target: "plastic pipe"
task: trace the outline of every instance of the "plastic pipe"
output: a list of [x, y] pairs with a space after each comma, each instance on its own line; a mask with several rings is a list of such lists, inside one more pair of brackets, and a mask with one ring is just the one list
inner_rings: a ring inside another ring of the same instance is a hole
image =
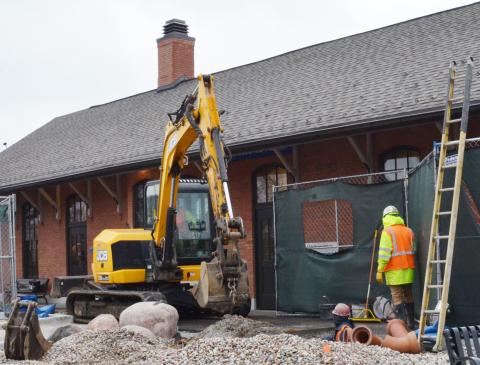
[[410, 353], [415, 354], [420, 353], [420, 346], [417, 339], [415, 332], [416, 331], [408, 332], [405, 322], [403, 320], [395, 319], [388, 322], [387, 327], [387, 331], [388, 335], [383, 339], [382, 346], [398, 351], [402, 353]]
[[361, 343], [367, 345], [374, 345], [381, 346], [382, 342], [382, 341], [378, 336], [374, 335], [372, 331], [369, 327], [365, 326], [359, 326], [354, 329], [352, 333], [352, 342], [356, 342]]
[[407, 335], [408, 334], [408, 330], [406, 324], [403, 320], [398, 319], [394, 319], [389, 321], [388, 322], [387, 327], [387, 331], [388, 335], [395, 337], [402, 337]]

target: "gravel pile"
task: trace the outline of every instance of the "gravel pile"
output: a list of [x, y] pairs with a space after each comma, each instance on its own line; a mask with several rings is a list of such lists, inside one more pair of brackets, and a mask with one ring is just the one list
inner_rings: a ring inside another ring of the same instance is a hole
[[212, 365], [229, 364], [377, 364], [448, 364], [447, 353], [434, 354], [428, 353], [418, 355], [402, 354], [386, 348], [356, 344], [328, 342], [318, 338], [306, 339], [292, 334], [266, 334], [261, 331], [282, 331], [270, 324], [234, 316], [227, 316], [223, 319], [201, 332], [198, 337], [187, 340], [178, 341], [149, 338], [123, 330], [114, 330], [94, 332], [86, 331], [74, 334], [55, 343], [52, 348], [42, 359], [42, 364], [150, 364], [154, 363], [165, 364], [208, 364]]
[[149, 338], [120, 329], [92, 332], [94, 331], [83, 331], [65, 338], [55, 343], [47, 354], [41, 360], [51, 364], [83, 364], [100, 363], [107, 364], [140, 363], [144, 362], [148, 363], [161, 363], [164, 356], [169, 352], [173, 352], [176, 350], [167, 346], [170, 341], [159, 338]]
[[225, 315], [222, 320], [211, 325], [205, 329], [196, 336], [198, 338], [203, 338], [224, 337], [228, 338], [237, 337], [252, 337], [261, 334], [271, 334], [271, 335], [284, 333], [284, 330], [269, 323], [250, 319], [236, 315]]

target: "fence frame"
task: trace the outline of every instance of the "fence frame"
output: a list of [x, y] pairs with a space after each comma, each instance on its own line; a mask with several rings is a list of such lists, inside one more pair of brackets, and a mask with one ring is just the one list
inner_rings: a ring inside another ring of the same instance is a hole
[[[17, 297], [16, 274], [16, 234], [15, 236], [16, 229], [15, 225], [16, 209], [16, 198], [15, 194], [7, 196], [0, 196], [0, 205], [7, 205], [7, 214], [8, 226], [7, 230], [8, 234], [8, 245], [4, 246], [2, 242], [2, 233], [0, 230], [0, 290], [3, 298], [0, 302], [0, 305], [4, 311], [11, 305], [10, 300], [5, 299], [10, 296], [11, 301]], [[8, 267], [10, 279], [8, 280], [4, 280], [4, 269], [3, 260], [7, 260], [9, 264]], [[6, 253], [3, 251], [5, 247], [10, 251]], [[6, 285], [9, 284], [9, 289]], [[9, 280], [9, 283], [5, 282]]]

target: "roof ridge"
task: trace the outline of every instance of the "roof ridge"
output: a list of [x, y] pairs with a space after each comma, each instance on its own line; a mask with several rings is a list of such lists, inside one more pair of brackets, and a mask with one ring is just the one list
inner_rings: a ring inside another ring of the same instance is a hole
[[299, 51], [338, 41], [349, 38], [377, 31], [407, 23], [419, 20], [419, 19], [431, 17], [444, 13], [446, 13], [475, 5], [480, 5], [480, 1], [475, 1], [469, 4], [456, 7], [444, 10], [429, 14], [424, 15], [411, 19], [406, 20], [396, 23], [365, 31], [345, 36], [322, 42], [313, 44], [307, 46], [292, 50], [281, 53], [274, 56], [268, 57], [264, 59], [259, 60], [250, 62], [242, 65], [232, 67], [212, 73], [212, 74], [216, 74], [229, 71], [235, 69], [253, 65], [259, 63], [263, 62], [280, 57]]

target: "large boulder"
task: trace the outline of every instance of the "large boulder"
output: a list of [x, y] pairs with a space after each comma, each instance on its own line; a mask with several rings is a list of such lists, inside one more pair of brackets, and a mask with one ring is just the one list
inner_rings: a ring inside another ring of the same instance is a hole
[[52, 333], [48, 339], [48, 340], [52, 342], [56, 342], [62, 339], [71, 335], [82, 331], [83, 330], [80, 326], [72, 324], [69, 324], [58, 328]]
[[113, 315], [109, 314], [101, 314], [96, 317], [89, 322], [87, 326], [88, 329], [94, 331], [104, 330], [117, 329], [119, 328], [119, 324], [117, 320]]
[[155, 336], [155, 334], [153, 332], [146, 328], [135, 325], [127, 325], [121, 328], [124, 330], [130, 333], [138, 334], [148, 338], [154, 338]]
[[125, 309], [120, 315], [119, 323], [121, 328], [128, 325], [134, 325], [146, 328], [153, 332], [156, 336], [164, 338], [173, 338], [176, 334], [179, 315], [176, 309], [172, 306], [165, 303], [157, 302], [138, 302]]

